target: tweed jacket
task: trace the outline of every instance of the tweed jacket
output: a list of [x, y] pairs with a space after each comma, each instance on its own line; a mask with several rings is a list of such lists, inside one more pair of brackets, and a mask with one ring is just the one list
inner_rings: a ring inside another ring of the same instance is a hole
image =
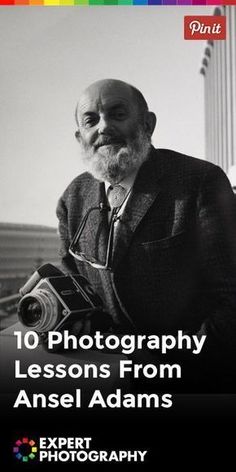
[[[57, 211], [61, 241], [61, 253], [63, 269], [67, 272], [78, 272], [87, 277], [95, 289], [103, 299], [107, 309], [119, 330], [150, 334], [176, 334], [179, 329], [189, 333], [207, 334], [208, 348], [213, 357], [230, 352], [230, 359], [235, 348], [236, 318], [236, 211], [235, 198], [228, 180], [223, 171], [218, 167], [208, 162], [168, 150], [152, 148], [149, 158], [140, 169], [118, 227], [113, 249], [112, 269], [107, 271], [95, 269], [83, 262], [76, 261], [68, 252], [69, 245], [82, 218], [88, 209], [106, 200], [104, 184], [95, 179], [88, 173], [84, 173], [73, 180], [59, 200]], [[91, 247], [98, 251], [105, 251], [107, 241], [108, 227], [106, 217], [102, 216], [94, 221], [84, 241], [84, 253]]]

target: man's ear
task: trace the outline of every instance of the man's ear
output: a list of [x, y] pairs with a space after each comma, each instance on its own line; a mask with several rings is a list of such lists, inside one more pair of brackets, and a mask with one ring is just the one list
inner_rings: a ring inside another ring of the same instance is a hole
[[75, 136], [78, 141], [80, 141], [80, 133], [78, 129], [75, 133]]
[[154, 131], [156, 124], [156, 115], [152, 112], [148, 111], [145, 113], [144, 122], [144, 126], [146, 131], [150, 137], [151, 137]]

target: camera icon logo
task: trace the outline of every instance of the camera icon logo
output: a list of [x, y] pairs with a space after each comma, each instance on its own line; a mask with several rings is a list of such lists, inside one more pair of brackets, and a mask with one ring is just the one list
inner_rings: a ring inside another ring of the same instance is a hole
[[37, 449], [38, 449], [34, 440], [26, 437], [22, 437], [24, 438], [18, 439], [16, 440], [13, 449], [13, 454], [15, 455], [16, 459], [22, 462], [27, 462], [36, 458]]

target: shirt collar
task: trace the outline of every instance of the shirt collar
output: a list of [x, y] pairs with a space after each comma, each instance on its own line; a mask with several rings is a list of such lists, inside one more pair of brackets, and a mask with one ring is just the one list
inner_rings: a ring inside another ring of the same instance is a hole
[[[122, 180], [119, 184], [120, 185], [125, 189], [127, 193], [129, 192], [133, 185], [137, 174], [139, 169], [135, 169], [135, 171], [134, 171]], [[109, 188], [111, 184], [109, 182], [105, 181], [105, 187], [106, 193], [107, 195], [108, 188]]]

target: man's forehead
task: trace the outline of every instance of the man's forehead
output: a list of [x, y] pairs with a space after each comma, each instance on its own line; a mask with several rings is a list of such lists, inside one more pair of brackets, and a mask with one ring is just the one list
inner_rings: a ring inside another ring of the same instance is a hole
[[80, 99], [78, 105], [78, 111], [80, 115], [90, 111], [96, 111], [105, 109], [114, 106], [121, 104], [131, 106], [135, 104], [133, 93], [131, 88], [128, 84], [122, 83], [112, 83], [107, 82], [103, 83], [97, 83], [93, 84], [85, 90]]

